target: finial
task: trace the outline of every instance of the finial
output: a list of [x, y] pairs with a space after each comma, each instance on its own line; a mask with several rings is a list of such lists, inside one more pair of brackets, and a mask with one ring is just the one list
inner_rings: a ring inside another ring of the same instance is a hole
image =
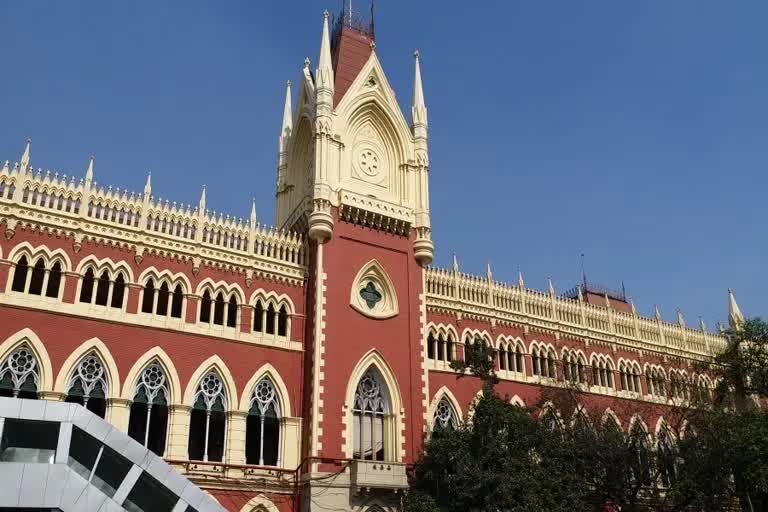
[[728, 289], [729, 301], [729, 322], [730, 328], [734, 331], [740, 330], [744, 323], [745, 319], [736, 301], [735, 296], [731, 288]]
[[282, 125], [281, 136], [286, 137], [290, 135], [292, 130], [292, 114], [291, 91], [291, 82], [289, 79], [286, 83], [286, 91], [285, 95], [283, 116]]
[[318, 89], [322, 88], [330, 91], [331, 99], [333, 95], [333, 71], [331, 55], [331, 48], [328, 21], [328, 12], [326, 9], [324, 16], [320, 52], [316, 77]]
[[610, 300], [607, 291], [604, 295], [605, 304], [606, 308], [610, 308], [611, 306]]
[[660, 321], [662, 317], [659, 306], [658, 305], [654, 305], [654, 312], [655, 318], [659, 321]]
[[304, 68], [309, 68], [311, 64], [309, 57], [305, 57], [304, 64]]
[[518, 284], [519, 288], [524, 288], [525, 286], [522, 270], [518, 270]]
[[636, 307], [632, 298], [629, 298], [629, 303], [631, 307], [631, 310], [633, 315], [637, 315]]
[[493, 279], [490, 262], [487, 262], [486, 269], [486, 276], [489, 281], [492, 281]]
[[20, 160], [20, 172], [23, 173], [27, 172], [30, 168], [31, 139], [32, 138], [27, 138], [24, 150]]
[[255, 198], [253, 198], [252, 201], [251, 209], [250, 214], [250, 219], [249, 219], [251, 224], [255, 225], [257, 219], [256, 215]]
[[200, 199], [198, 204], [198, 208], [199, 212], [205, 214], [206, 210], [206, 185], [204, 184], [202, 188], [202, 191]]
[[91, 154], [89, 161], [88, 167], [87, 168], [85, 177], [86, 183], [88, 183], [92, 182], [94, 173], [94, 164], [95, 156]]
[[453, 268], [454, 272], [458, 272], [459, 270], [459, 265], [457, 257], [457, 256], [454, 252], [453, 257]]
[[579, 302], [583, 302], [583, 296], [582, 287], [581, 285], [577, 285], [577, 297]]
[[375, 51], [376, 47], [376, 45], [375, 40], [371, 40], [369, 44], [370, 47], [372, 51]]
[[678, 308], [677, 311], [677, 319], [678, 323], [681, 327], [685, 327], [685, 320], [684, 320], [682, 312], [680, 308]]
[[329, 12], [326, 8], [323, 12], [323, 15], [324, 19], [328, 19], [329, 17]]
[[[414, 84], [412, 110], [412, 122], [414, 126], [426, 127], [427, 123], [427, 111], [424, 99], [423, 87], [420, 66], [420, 54], [418, 50], [414, 51]], [[425, 132], [423, 136], [427, 136]]]
[[700, 329], [702, 332], [706, 332], [706, 326], [702, 317], [700, 315], [699, 317], [699, 325]]
[[552, 280], [550, 276], [547, 277], [548, 286], [548, 290], [549, 294], [554, 296], [555, 294], [555, 289]]

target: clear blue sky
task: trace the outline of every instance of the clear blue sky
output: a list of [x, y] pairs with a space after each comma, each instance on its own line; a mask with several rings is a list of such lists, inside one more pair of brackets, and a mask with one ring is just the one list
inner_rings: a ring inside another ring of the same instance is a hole
[[[520, 266], [529, 286], [544, 288], [549, 274], [560, 291], [573, 286], [579, 278], [579, 253], [586, 253], [587, 272], [592, 281], [618, 287], [623, 279], [639, 310], [647, 315], [657, 302], [668, 320], [679, 306], [691, 326], [701, 314], [710, 327], [726, 317], [726, 288], [732, 286], [746, 315], [762, 315], [768, 275], [768, 204], [765, 199], [768, 169], [768, 2], [762, 1], [648, 0], [434, 2], [406, 0], [377, 1], [377, 51], [403, 106], [410, 102], [413, 48], [420, 48], [430, 121], [432, 215], [437, 265], [449, 265], [454, 250], [464, 271], [481, 273], [489, 260], [498, 279], [513, 281]], [[96, 181], [140, 191], [151, 168], [154, 195], [195, 205], [204, 182], [208, 184], [208, 205], [215, 210], [246, 217], [253, 196], [262, 222], [272, 223], [277, 143], [285, 79], [297, 80], [305, 55], [317, 62], [323, 8], [338, 9], [341, 1], [109, 2], [95, 1], [69, 2], [1, 2], [0, 159], [18, 160], [25, 138], [33, 138], [33, 165], [83, 175], [89, 154], [96, 154]]]

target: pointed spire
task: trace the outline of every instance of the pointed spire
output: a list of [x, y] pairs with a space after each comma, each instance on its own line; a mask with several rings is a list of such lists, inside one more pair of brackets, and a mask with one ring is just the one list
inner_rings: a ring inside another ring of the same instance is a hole
[[24, 150], [20, 160], [20, 173], [26, 173], [30, 168], [30, 161], [31, 139], [27, 138]]
[[324, 17], [320, 52], [317, 71], [316, 72], [318, 89], [324, 89], [330, 92], [332, 98], [334, 85], [331, 52], [331, 48], [329, 30], [329, 14], [326, 9], [323, 14]]
[[414, 126], [422, 126], [426, 127], [427, 123], [427, 111], [424, 99], [423, 87], [422, 82], [420, 66], [420, 55], [418, 49], [414, 53], [415, 64], [413, 97], [412, 112], [412, 122]]
[[453, 257], [453, 271], [457, 273], [459, 272], [459, 265], [457, 257], [457, 256], [454, 252]]
[[255, 226], [257, 218], [256, 216], [255, 197], [252, 201], [252, 204], [250, 214], [250, 225]]
[[206, 207], [206, 185], [203, 185], [203, 187], [200, 199], [198, 205], [198, 211], [203, 214], [205, 213]]
[[731, 329], [735, 331], [740, 329], [744, 323], [745, 319], [736, 301], [733, 291], [729, 287], [728, 291], [729, 299], [729, 324]]
[[656, 320], [661, 321], [662, 317], [659, 306], [658, 305], [654, 305], [654, 313]]
[[702, 317], [700, 315], [699, 320], [699, 325], [700, 329], [702, 332], [706, 332], [706, 326]]
[[487, 262], [486, 269], [486, 276], [489, 281], [492, 281], [493, 279], [490, 262]]
[[632, 313], [633, 315], [637, 315], [636, 307], [632, 298], [630, 298], [629, 301], [631, 308]]
[[151, 194], [151, 171], [148, 173], [144, 189], [144, 195], [147, 199]]
[[547, 279], [548, 283], [548, 290], [549, 294], [554, 296], [555, 295], [555, 291], [552, 279], [548, 275]]
[[518, 285], [520, 288], [524, 288], [525, 286], [522, 270], [518, 270]]
[[85, 176], [85, 181], [88, 186], [92, 183], [94, 174], [94, 163], [95, 157], [91, 154]]
[[281, 137], [285, 137], [290, 136], [292, 129], [292, 115], [291, 92], [291, 82], [289, 79], [286, 83], [286, 93], [284, 107], [282, 124]]
[[677, 311], [677, 320], [678, 324], [682, 327], [684, 327], [686, 326], [684, 318], [682, 312], [680, 308], [678, 308]]
[[583, 302], [583, 294], [582, 287], [583, 286], [579, 285], [577, 287], [577, 297], [579, 302]]

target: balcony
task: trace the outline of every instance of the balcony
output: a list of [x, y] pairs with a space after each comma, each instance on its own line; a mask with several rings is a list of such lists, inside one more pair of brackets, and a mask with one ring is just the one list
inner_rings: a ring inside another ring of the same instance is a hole
[[405, 464], [394, 462], [386, 462], [359, 460], [356, 460], [352, 463], [351, 470], [351, 481], [352, 485], [358, 488], [369, 488], [398, 490], [407, 488], [408, 484]]

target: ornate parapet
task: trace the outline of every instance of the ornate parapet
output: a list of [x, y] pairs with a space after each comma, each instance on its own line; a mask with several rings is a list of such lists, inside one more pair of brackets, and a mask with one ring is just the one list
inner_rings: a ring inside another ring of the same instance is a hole
[[726, 341], [723, 336], [688, 327], [679, 323], [664, 322], [658, 318], [650, 318], [590, 304], [582, 300], [566, 298], [516, 285], [497, 282], [487, 277], [473, 276], [453, 270], [429, 268], [425, 272], [427, 305], [428, 309], [507, 324], [524, 326], [534, 330], [547, 331], [572, 338], [589, 340], [632, 349], [696, 359], [708, 359], [724, 348]]
[[148, 252], [175, 257], [212, 266], [228, 267], [298, 285], [303, 283], [306, 273], [306, 242], [300, 234], [257, 224], [254, 219], [249, 221], [152, 198], [146, 191], [143, 195], [117, 189], [98, 187], [93, 183], [39, 171], [35, 174], [5, 165], [0, 171], [0, 215], [12, 237], [19, 224], [70, 238], [79, 248], [84, 240], [97, 241], [134, 250], [138, 261]]

